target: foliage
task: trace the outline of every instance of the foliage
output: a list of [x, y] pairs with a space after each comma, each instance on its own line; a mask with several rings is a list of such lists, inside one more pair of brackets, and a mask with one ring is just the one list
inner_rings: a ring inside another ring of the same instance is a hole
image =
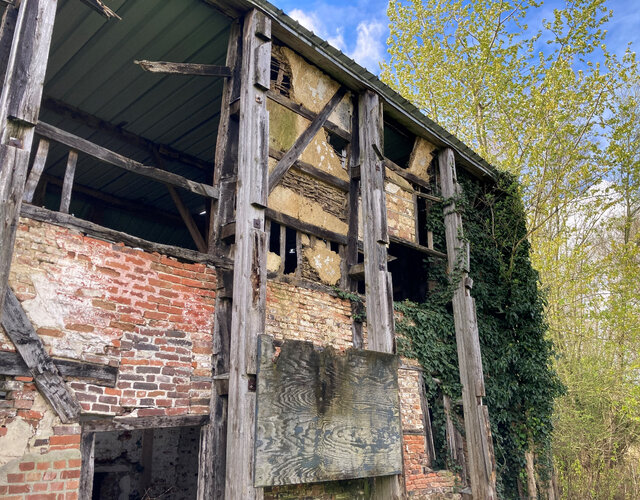
[[[527, 243], [518, 243], [526, 232], [524, 212], [515, 183], [510, 175], [502, 174], [497, 186], [487, 186], [471, 179], [463, 179], [463, 195], [455, 202], [462, 213], [465, 235], [471, 247], [471, 276], [474, 281], [472, 293], [476, 302], [479, 330], [487, 392], [486, 402], [489, 407], [501, 488], [506, 499], [517, 496], [517, 480], [524, 465], [524, 452], [533, 444], [540, 455], [549, 458], [552, 423], [551, 418], [554, 398], [561, 393], [562, 387], [550, 366], [552, 351], [550, 342], [545, 338], [546, 326], [543, 316], [543, 302], [537, 287], [538, 277], [529, 260], [529, 247]], [[418, 358], [429, 374], [441, 381], [440, 388], [432, 381], [427, 381], [429, 402], [440, 422], [435, 426], [440, 456], [445, 456], [440, 390], [456, 399], [460, 398], [460, 390], [454, 329], [450, 303], [452, 293], [441, 262], [431, 262], [430, 273], [439, 283], [438, 289], [421, 304], [403, 302], [395, 305], [404, 318], [397, 329], [406, 337], [405, 352]], [[429, 221], [436, 245], [444, 245], [442, 206], [433, 208]]]

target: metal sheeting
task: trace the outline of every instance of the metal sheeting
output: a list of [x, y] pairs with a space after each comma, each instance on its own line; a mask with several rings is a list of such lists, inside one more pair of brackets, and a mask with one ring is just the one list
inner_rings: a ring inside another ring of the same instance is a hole
[[[211, 183], [223, 79], [212, 77], [152, 74], [144, 71], [132, 61], [141, 59], [224, 65], [230, 20], [216, 10], [198, 0], [177, 1], [157, 0], [110, 0], [109, 5], [123, 20], [107, 20], [76, 0], [61, 0], [58, 9], [44, 91], [45, 97], [51, 97], [156, 143], [167, 145], [209, 163], [212, 168], [204, 169], [168, 160], [161, 167], [198, 182]], [[76, 183], [121, 198], [140, 201], [145, 205], [176, 213], [176, 209], [164, 185], [101, 163], [80, 153], [76, 175]], [[143, 163], [158, 166], [151, 152], [122, 140], [112, 133], [92, 128], [75, 119], [43, 107], [39, 119]], [[51, 148], [45, 174], [63, 178], [67, 154], [67, 148], [57, 145]], [[205, 206], [205, 199], [181, 190], [180, 195], [196, 219]], [[163, 230], [158, 227], [157, 235], [146, 226], [145, 237], [161, 242]], [[151, 222], [131, 220], [117, 225], [131, 227], [130, 233], [136, 234], [135, 225], [141, 223], [148, 226]], [[104, 219], [126, 217], [123, 213], [114, 213]]]

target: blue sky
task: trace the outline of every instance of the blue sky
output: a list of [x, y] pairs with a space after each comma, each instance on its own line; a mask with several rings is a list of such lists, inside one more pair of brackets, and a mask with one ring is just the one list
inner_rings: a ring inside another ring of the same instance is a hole
[[[279, 8], [321, 37], [328, 41], [374, 73], [379, 73], [379, 61], [387, 59], [386, 44], [388, 33], [388, 19], [386, 15], [387, 0], [270, 0]], [[609, 0], [606, 4], [613, 12], [613, 17], [608, 26], [607, 45], [610, 51], [622, 56], [626, 49], [628, 43], [632, 42], [632, 49], [637, 52], [640, 45], [640, 0]], [[541, 8], [540, 18], [551, 17], [552, 8], [562, 8], [564, 2], [557, 0], [548, 0]]]

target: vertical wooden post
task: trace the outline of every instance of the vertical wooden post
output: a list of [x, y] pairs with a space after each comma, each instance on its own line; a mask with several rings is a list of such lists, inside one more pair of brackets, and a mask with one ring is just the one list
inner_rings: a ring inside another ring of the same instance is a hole
[[45, 166], [49, 147], [49, 141], [43, 138], [38, 141], [38, 146], [35, 158], [28, 178], [25, 185], [23, 196], [23, 202], [32, 203], [34, 199], [35, 193]]
[[92, 496], [94, 471], [95, 432], [82, 432], [80, 448], [81, 458], [81, 473], [79, 483], [79, 500], [91, 500]]
[[485, 395], [483, 371], [474, 299], [470, 295], [472, 280], [468, 277], [469, 265], [469, 247], [463, 239], [463, 229], [461, 216], [456, 209], [455, 197], [461, 192], [457, 181], [454, 154], [448, 147], [438, 155], [441, 190], [445, 203], [444, 218], [449, 270], [458, 269], [462, 270], [453, 299], [454, 321], [462, 390], [465, 430], [469, 459], [469, 471], [473, 498], [480, 500], [491, 500], [496, 498], [496, 467], [488, 411], [482, 400]]
[[[382, 161], [383, 141], [383, 110], [377, 94], [371, 91], [366, 91], [360, 95], [358, 106], [362, 211], [364, 226], [364, 258], [366, 297], [368, 348], [377, 351], [391, 353], [395, 352], [395, 340], [391, 276], [387, 269], [387, 250], [388, 240], [386, 200], [384, 185], [384, 165]], [[401, 495], [399, 479], [396, 475], [376, 478], [372, 498], [382, 500], [400, 499]]]
[[245, 16], [243, 30], [240, 98], [236, 214], [236, 234], [234, 262], [229, 384], [226, 480], [226, 498], [249, 500], [262, 498], [263, 490], [253, 486], [253, 463], [255, 428], [255, 378], [257, 362], [257, 336], [265, 332], [266, 284], [266, 261], [267, 245], [265, 229], [265, 208], [267, 204], [268, 144], [268, 116], [266, 104], [271, 54], [271, 21], [263, 14], [253, 9]]
[[[231, 104], [239, 98], [240, 88], [240, 65], [242, 53], [242, 28], [238, 20], [231, 25], [228, 44], [226, 64], [232, 71], [232, 76], [224, 81], [220, 122], [217, 136], [214, 173], [214, 184], [219, 190], [219, 198], [211, 201], [208, 249], [210, 253], [233, 258], [232, 247], [221, 239], [221, 231], [224, 226], [234, 220], [237, 162], [238, 134], [238, 117], [231, 114]], [[197, 500], [225, 500], [225, 489], [228, 399], [226, 392], [222, 393], [220, 386], [213, 381], [210, 403], [210, 423], [202, 428], [200, 450]], [[232, 272], [227, 270], [217, 270], [217, 287], [213, 336], [214, 344], [212, 359], [212, 374], [215, 378], [229, 374], [233, 279]]]
[[[37, 122], [56, 9], [57, 0], [22, 0], [15, 21], [10, 51], [6, 54], [6, 47], [0, 54], [5, 69], [2, 90], [0, 96], [0, 315], [3, 306], [19, 216], [29, 159], [34, 133], [34, 127]], [[6, 25], [3, 21], [3, 37]]]
[[59, 211], [62, 213], [69, 213], [72, 191], [78, 155], [77, 151], [71, 150], [69, 152], [64, 179], [62, 190], [60, 207]]

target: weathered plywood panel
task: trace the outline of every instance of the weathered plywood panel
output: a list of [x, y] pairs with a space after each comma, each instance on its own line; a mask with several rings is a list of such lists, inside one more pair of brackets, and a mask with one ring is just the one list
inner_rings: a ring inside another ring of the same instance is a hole
[[319, 351], [309, 342], [286, 340], [278, 353], [270, 336], [260, 335], [259, 352], [255, 457], [255, 486], [268, 486], [397, 474], [402, 471], [401, 450], [401, 435], [398, 398], [397, 356], [379, 352], [350, 349], [342, 354], [329, 347]]

